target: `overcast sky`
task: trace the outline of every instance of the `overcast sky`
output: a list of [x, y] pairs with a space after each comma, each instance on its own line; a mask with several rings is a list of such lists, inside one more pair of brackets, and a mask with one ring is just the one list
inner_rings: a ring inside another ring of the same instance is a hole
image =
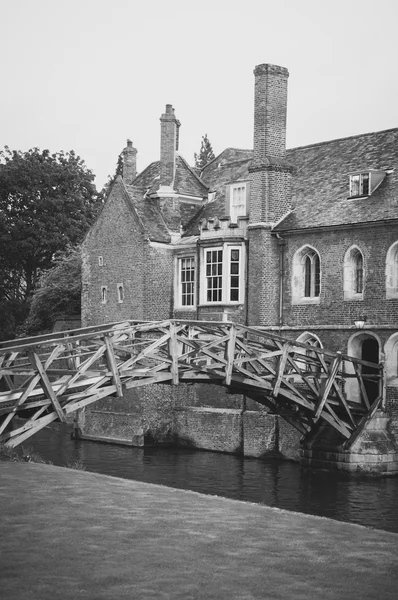
[[0, 38], [2, 42], [2, 88], [0, 98], [0, 147], [25, 150], [35, 146], [53, 151], [74, 149], [95, 174], [98, 189], [114, 171], [118, 155], [130, 137], [138, 151], [138, 171], [159, 158], [160, 116], [168, 102], [172, 104], [180, 121], [180, 153], [193, 165], [193, 153], [199, 151], [202, 134], [207, 133], [216, 154], [227, 147], [252, 148], [254, 68], [257, 64], [271, 63], [287, 67], [290, 73], [288, 108], [288, 148], [398, 126], [398, 44], [397, 40], [398, 0], [197, 0], [0, 0]]

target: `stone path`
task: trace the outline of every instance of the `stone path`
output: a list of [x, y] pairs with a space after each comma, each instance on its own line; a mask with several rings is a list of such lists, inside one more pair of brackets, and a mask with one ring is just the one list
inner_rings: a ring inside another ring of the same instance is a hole
[[398, 599], [398, 535], [311, 516], [149, 484], [40, 464], [0, 462], [0, 596], [2, 600], [48, 600], [80, 598], [96, 600], [197, 600], [201, 599], [342, 600]]

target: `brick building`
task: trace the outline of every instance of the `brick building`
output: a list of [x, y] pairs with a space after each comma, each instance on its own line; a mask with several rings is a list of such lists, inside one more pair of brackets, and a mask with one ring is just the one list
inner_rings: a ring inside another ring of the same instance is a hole
[[[167, 318], [226, 320], [262, 326], [298, 340], [376, 362], [385, 361], [387, 381], [384, 409], [391, 431], [398, 436], [398, 128], [285, 150], [288, 71], [282, 67], [264, 64], [255, 68], [254, 150], [227, 148], [200, 171], [189, 166], [178, 152], [180, 124], [170, 104], [161, 117], [160, 159], [136, 175], [136, 150], [129, 140], [123, 152], [124, 174], [115, 181], [101, 215], [88, 234], [83, 247], [83, 326], [126, 319], [155, 320]], [[286, 423], [243, 397], [228, 395], [220, 387], [199, 385], [174, 388], [158, 385], [112, 403], [107, 401], [86, 412], [81, 423], [87, 437], [107, 438], [128, 442], [142, 435], [157, 439], [172, 439], [210, 449], [242, 452], [253, 457], [278, 452], [288, 457], [296, 457], [298, 436]]]

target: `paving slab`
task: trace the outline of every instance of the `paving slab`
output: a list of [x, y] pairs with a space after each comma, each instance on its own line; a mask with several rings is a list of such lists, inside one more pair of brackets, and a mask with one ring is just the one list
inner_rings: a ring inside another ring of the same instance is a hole
[[330, 600], [398, 599], [398, 534], [253, 504], [150, 484], [42, 464], [0, 462], [0, 599], [5, 600], [55, 600], [59, 599], [122, 600], [182, 600], [217, 599]]

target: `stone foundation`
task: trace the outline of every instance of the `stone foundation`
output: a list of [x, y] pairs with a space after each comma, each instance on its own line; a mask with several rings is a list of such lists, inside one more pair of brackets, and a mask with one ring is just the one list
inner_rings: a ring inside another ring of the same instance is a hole
[[383, 411], [378, 411], [362, 433], [350, 448], [345, 450], [343, 446], [344, 441], [338, 433], [327, 424], [323, 424], [303, 442], [302, 446], [300, 463], [304, 466], [316, 469], [336, 470], [353, 474], [365, 475], [388, 476], [398, 474], [398, 447], [388, 428], [389, 419]]

